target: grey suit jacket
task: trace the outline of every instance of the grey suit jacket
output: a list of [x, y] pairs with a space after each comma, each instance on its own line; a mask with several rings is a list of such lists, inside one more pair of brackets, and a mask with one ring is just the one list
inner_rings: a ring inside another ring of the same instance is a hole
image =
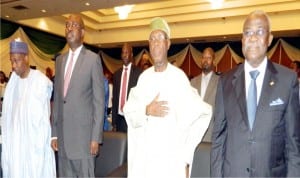
[[91, 141], [102, 142], [103, 123], [104, 115], [104, 86], [103, 73], [101, 61], [99, 56], [84, 47], [83, 46], [74, 67], [67, 93], [65, 98], [63, 97], [64, 75], [66, 61], [68, 57], [68, 52], [58, 57], [56, 61], [56, 72], [54, 86], [54, 104], [53, 113], [52, 136], [58, 138], [58, 155], [70, 159], [83, 159], [91, 156], [90, 153], [90, 145]]
[[240, 65], [236, 68], [223, 75], [218, 82], [214, 119], [214, 127], [212, 137], [211, 166], [211, 177], [300, 177], [300, 108], [298, 100], [298, 83], [296, 75], [290, 70], [277, 64], [268, 61], [263, 83], [261, 94], [257, 109], [256, 116], [252, 130], [249, 129], [246, 104], [245, 83], [244, 64]]
[[[217, 86], [219, 78], [219, 76], [214, 73], [213, 73], [207, 87], [205, 94], [203, 98], [204, 101], [211, 105], [214, 110]], [[202, 73], [191, 80], [191, 85], [195, 88], [196, 88], [200, 96], [201, 94], [201, 83]], [[213, 123], [212, 118], [208, 128], [208, 129], [203, 138], [202, 141], [209, 142], [211, 142], [211, 136], [213, 127]]]

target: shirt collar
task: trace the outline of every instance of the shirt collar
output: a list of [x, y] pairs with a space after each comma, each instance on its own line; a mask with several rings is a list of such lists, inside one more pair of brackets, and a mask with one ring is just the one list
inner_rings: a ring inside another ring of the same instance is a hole
[[260, 72], [260, 76], [263, 75], [264, 75], [267, 64], [267, 57], [265, 56], [262, 62], [257, 68], [253, 68], [246, 59], [245, 62], [245, 66], [244, 64], [245, 69], [245, 73], [250, 75], [249, 72], [254, 70], [258, 70]]
[[128, 72], [131, 68], [132, 63], [130, 62], [127, 66], [123, 65], [123, 69], [126, 68], [128, 69]]
[[74, 56], [78, 56], [83, 46], [82, 44], [80, 47], [79, 45], [78, 49], [77, 47], [75, 51], [71, 51], [73, 50], [69, 49], [69, 55], [70, 57], [73, 52], [74, 54]]

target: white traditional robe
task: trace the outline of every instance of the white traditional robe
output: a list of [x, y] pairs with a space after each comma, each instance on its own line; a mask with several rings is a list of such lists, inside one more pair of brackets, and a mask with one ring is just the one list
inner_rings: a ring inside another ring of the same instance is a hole
[[3, 177], [8, 178], [51, 178], [56, 177], [54, 153], [50, 145], [51, 141], [50, 118], [50, 99], [52, 88], [52, 82], [43, 74], [37, 70], [30, 70], [28, 77], [23, 79], [21, 78], [13, 72], [7, 85], [4, 98], [2, 118], [2, 159]]
[[[140, 76], [136, 87], [132, 88], [128, 100], [125, 105], [124, 110], [126, 121], [128, 125], [128, 178], [185, 178], [185, 165], [189, 163], [191, 168], [195, 149], [201, 140], [208, 127], [212, 113], [211, 106], [204, 102], [197, 93], [197, 91], [190, 86], [190, 83], [185, 74], [178, 68], [169, 64], [164, 72], [155, 72], [153, 67], [146, 70]], [[145, 115], [146, 106], [154, 99], [157, 94], [159, 94], [159, 100], [163, 100], [168, 101], [169, 107], [169, 114], [163, 118], [148, 116]]]

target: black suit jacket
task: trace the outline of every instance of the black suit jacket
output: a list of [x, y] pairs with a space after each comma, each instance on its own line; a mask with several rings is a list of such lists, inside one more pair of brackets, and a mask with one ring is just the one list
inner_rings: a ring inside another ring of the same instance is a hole
[[217, 90], [212, 139], [211, 164], [211, 177], [300, 177], [300, 115], [297, 76], [290, 70], [277, 64], [268, 61], [263, 83], [262, 89], [252, 130], [249, 129], [246, 104], [244, 65], [240, 65], [226, 74], [220, 77]]
[[[121, 82], [122, 72], [123, 68], [120, 68], [114, 73], [113, 78], [113, 90], [112, 109], [112, 125], [116, 127], [117, 131], [126, 132], [127, 132], [127, 125], [124, 116], [118, 114], [119, 106], [119, 102], [120, 92]], [[136, 86], [138, 79], [139, 76], [142, 72], [142, 70], [132, 64], [131, 66], [130, 73], [127, 90], [127, 98], [129, 95], [130, 89], [135, 86]]]

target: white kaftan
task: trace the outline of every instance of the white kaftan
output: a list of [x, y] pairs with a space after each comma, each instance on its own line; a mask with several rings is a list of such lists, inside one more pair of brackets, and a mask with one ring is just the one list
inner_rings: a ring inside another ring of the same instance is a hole
[[50, 113], [50, 99], [52, 88], [52, 82], [43, 74], [37, 70], [30, 70], [28, 77], [23, 79], [21, 78], [13, 72], [6, 88], [4, 99], [2, 117], [2, 159], [3, 177], [8, 178], [51, 178], [56, 177], [54, 152], [51, 147]]
[[[169, 64], [164, 72], [155, 72], [153, 67], [146, 70], [140, 76], [136, 87], [132, 88], [127, 102], [124, 108], [124, 112], [128, 127], [128, 178], [185, 178], [185, 169], [186, 163], [192, 165], [194, 150], [201, 140], [208, 127], [212, 113], [211, 106], [204, 102], [197, 93], [197, 91], [190, 86], [190, 83], [185, 74], [178, 68]], [[169, 107], [169, 111], [168, 115], [162, 118], [149, 116], [145, 115], [146, 106], [154, 99], [157, 94], [159, 94], [159, 100], [163, 100], [168, 101]]]

